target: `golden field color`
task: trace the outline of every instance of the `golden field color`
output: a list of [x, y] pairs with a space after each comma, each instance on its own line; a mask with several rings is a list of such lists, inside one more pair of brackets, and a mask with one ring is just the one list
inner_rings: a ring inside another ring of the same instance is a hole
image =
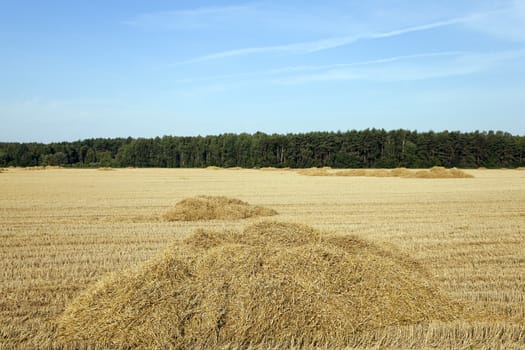
[[341, 234], [350, 234], [369, 240], [382, 247], [395, 247], [425, 267], [433, 276], [440, 290], [453, 300], [465, 304], [470, 317], [449, 323], [434, 322], [407, 327], [388, 327], [368, 334], [348, 345], [363, 348], [383, 347], [398, 348], [525, 348], [525, 172], [516, 170], [465, 170], [474, 178], [418, 178], [331, 176], [305, 176], [289, 170], [155, 169], [118, 169], [111, 171], [64, 169], [34, 170], [6, 169], [0, 175], [0, 348], [52, 348], [56, 346], [55, 321], [73, 298], [110, 272], [137, 267], [168, 247], [171, 242], [186, 238], [197, 228], [240, 229], [261, 219], [166, 222], [161, 216], [182, 199], [202, 195], [225, 196], [274, 209], [279, 213], [272, 220], [304, 224]]

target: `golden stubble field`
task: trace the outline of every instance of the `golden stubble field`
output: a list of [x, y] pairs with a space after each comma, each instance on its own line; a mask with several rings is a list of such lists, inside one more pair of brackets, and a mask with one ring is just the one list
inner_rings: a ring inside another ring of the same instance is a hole
[[425, 266], [435, 278], [440, 288], [453, 299], [463, 302], [477, 315], [474, 319], [445, 324], [436, 323], [379, 331], [360, 340], [360, 347], [384, 346], [414, 348], [430, 347], [473, 348], [525, 348], [525, 170], [467, 170], [475, 178], [455, 179], [425, 179], [354, 177], [318, 177], [301, 175], [294, 171], [183, 169], [121, 169], [109, 171], [65, 169], [35, 170], [10, 169], [0, 174], [0, 348], [52, 348], [54, 343], [53, 320], [77, 294], [109, 272], [138, 266], [164, 249], [173, 241], [187, 237], [195, 228], [241, 228], [260, 219], [198, 222], [168, 222], [158, 219], [179, 200], [198, 195], [225, 195], [275, 209], [280, 213], [273, 220], [307, 224], [324, 230], [357, 235], [386, 247], [396, 247]]

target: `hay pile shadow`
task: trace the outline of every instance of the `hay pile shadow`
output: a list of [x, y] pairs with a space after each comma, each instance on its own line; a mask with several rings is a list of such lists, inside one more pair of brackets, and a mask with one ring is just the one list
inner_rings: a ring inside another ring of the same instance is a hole
[[222, 196], [196, 196], [198, 197], [187, 198], [182, 200], [177, 203], [174, 209], [169, 211], [162, 216], [164, 220], [171, 221], [185, 221], [208, 220], [230, 220], [264, 216], [272, 216], [278, 214], [274, 209], [258, 206], [254, 206], [241, 200]]
[[263, 222], [249, 226], [242, 232], [229, 231], [219, 232], [198, 230], [189, 238], [176, 244], [138, 270], [118, 273], [102, 280], [74, 300], [57, 320], [57, 342], [63, 346], [76, 347], [92, 346], [126, 348], [214, 348], [221, 347], [244, 348], [251, 346], [279, 348], [321, 346], [341, 348], [350, 345], [360, 333], [390, 326], [417, 324], [431, 320], [448, 321], [455, 319], [462, 312], [461, 307], [439, 293], [424, 270], [416, 263], [401, 255], [352, 236], [328, 235], [306, 226], [273, 222]]

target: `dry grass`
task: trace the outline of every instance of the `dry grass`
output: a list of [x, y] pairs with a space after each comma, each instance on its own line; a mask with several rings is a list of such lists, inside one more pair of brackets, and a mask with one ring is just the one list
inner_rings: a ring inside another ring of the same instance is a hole
[[525, 167], [520, 167], [516, 168], [516, 170], [523, 171], [525, 170]]
[[242, 347], [265, 344], [270, 346], [289, 347], [295, 344], [310, 344], [341, 348], [348, 345], [352, 338], [363, 332], [390, 326], [412, 325], [433, 320], [450, 322], [461, 316], [461, 307], [440, 293], [418, 264], [395, 252], [387, 251], [354, 236], [329, 236], [305, 225], [263, 222], [247, 227], [243, 232], [198, 230], [190, 237], [172, 247], [137, 271], [128, 271], [107, 277], [72, 302], [58, 320], [58, 340], [68, 345], [83, 345], [126, 348], [214, 348], [227, 346]]
[[259, 206], [254, 206], [238, 199], [230, 198], [223, 196], [196, 196], [198, 197], [187, 198], [182, 200], [177, 203], [174, 209], [169, 211], [162, 216], [166, 221], [186, 221], [209, 220], [231, 220], [255, 217], [277, 215], [276, 211], [272, 209]]
[[468, 170], [475, 178], [454, 180], [353, 177], [311, 177], [283, 171], [267, 172], [252, 170], [233, 172], [198, 169], [122, 169], [109, 175], [89, 169], [67, 169], [30, 172], [15, 167], [0, 175], [0, 323], [0, 349], [48, 349], [56, 347], [55, 331], [52, 321], [77, 297], [108, 273], [140, 266], [165, 249], [173, 240], [183, 240], [198, 228], [239, 231], [251, 221], [227, 220], [222, 221], [174, 222], [159, 221], [158, 216], [178, 200], [200, 194], [235, 197], [279, 210], [279, 221], [303, 223], [323, 230], [351, 234], [388, 250], [393, 246], [415, 261], [431, 274], [438, 288], [451, 299], [465, 305], [467, 314], [486, 316], [450, 322], [433, 322], [365, 331], [349, 339], [349, 348], [366, 349], [388, 348], [395, 349], [523, 349], [525, 342], [525, 210], [525, 172], [510, 170]]

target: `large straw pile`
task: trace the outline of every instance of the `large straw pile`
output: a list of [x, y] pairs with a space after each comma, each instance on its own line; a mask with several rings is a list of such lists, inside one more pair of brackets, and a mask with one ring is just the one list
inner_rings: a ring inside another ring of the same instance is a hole
[[389, 326], [417, 324], [431, 320], [448, 321], [455, 319], [461, 312], [461, 308], [438, 292], [420, 266], [407, 258], [352, 236], [327, 235], [304, 225], [264, 222], [247, 227], [243, 232], [198, 230], [189, 238], [176, 244], [138, 270], [118, 273], [103, 279], [71, 303], [57, 321], [57, 340], [60, 345], [72, 347], [97, 346], [107, 348], [215, 348], [220, 347], [245, 348], [251, 346], [266, 348], [325, 346], [339, 348], [354, 344], [359, 334]]
[[230, 198], [222, 196], [196, 196], [198, 197], [187, 198], [178, 202], [173, 210], [169, 211], [162, 216], [166, 221], [183, 221], [212, 220], [216, 219], [223, 220], [228, 220], [239, 219], [262, 216], [270, 216], [278, 214], [275, 210], [269, 208], [258, 206], [254, 206], [238, 199]]

